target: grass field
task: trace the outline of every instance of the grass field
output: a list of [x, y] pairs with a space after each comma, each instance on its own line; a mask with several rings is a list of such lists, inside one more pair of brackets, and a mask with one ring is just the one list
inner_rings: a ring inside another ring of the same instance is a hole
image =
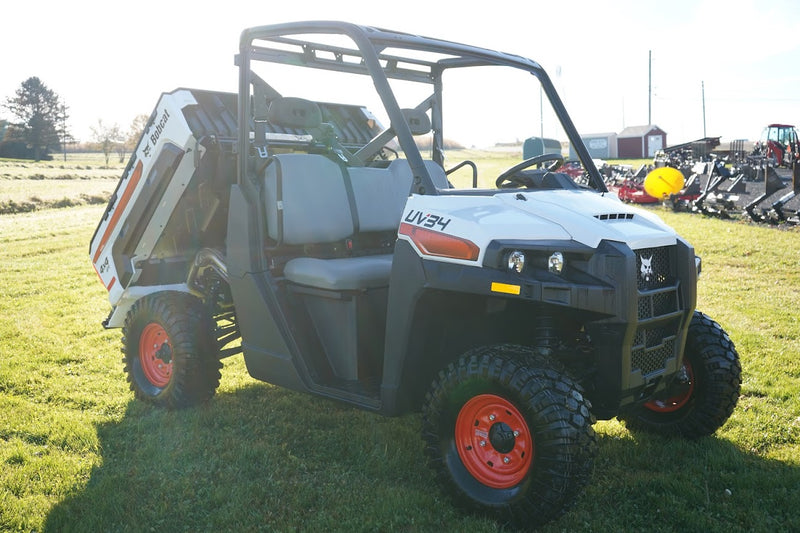
[[105, 204], [115, 187], [125, 166], [117, 157], [110, 158], [108, 167], [102, 154], [68, 154], [66, 162], [59, 154], [54, 160], [35, 163], [29, 161], [0, 159], [0, 215], [31, 211], [56, 207], [68, 207], [87, 204]]
[[[88, 243], [104, 208], [100, 204], [0, 215], [0, 531], [497, 531], [494, 522], [459, 512], [441, 495], [424, 463], [417, 415], [388, 419], [250, 379], [240, 356], [226, 360], [218, 396], [203, 407], [176, 412], [155, 409], [133, 400], [122, 373], [119, 330], [106, 331], [99, 324], [109, 311], [106, 294], [88, 260]], [[592, 482], [573, 510], [543, 531], [800, 531], [800, 371], [800, 232], [653, 209], [692, 243], [704, 262], [697, 306], [723, 324], [736, 343], [743, 365], [742, 397], [732, 417], [715, 437], [689, 442], [631, 433], [615, 420], [597, 423], [600, 449]], [[0, 196], [10, 182], [30, 182], [25, 194], [42, 197], [44, 180], [7, 177], [0, 165]], [[79, 183], [111, 179], [102, 175], [58, 180]]]

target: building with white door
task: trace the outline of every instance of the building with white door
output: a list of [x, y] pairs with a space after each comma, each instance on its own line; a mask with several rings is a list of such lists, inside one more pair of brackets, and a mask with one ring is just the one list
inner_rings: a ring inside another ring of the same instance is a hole
[[656, 125], [651, 124], [649, 125], [628, 127], [621, 131], [617, 136], [617, 152], [619, 158], [629, 158], [636, 159], [653, 157], [658, 150], [662, 150], [667, 146], [666, 133]]

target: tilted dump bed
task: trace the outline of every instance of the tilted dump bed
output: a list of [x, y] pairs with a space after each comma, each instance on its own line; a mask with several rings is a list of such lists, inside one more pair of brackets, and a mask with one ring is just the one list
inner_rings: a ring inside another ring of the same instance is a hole
[[[237, 126], [237, 94], [189, 89], [178, 89], [161, 96], [96, 230], [90, 244], [90, 258], [102, 282], [109, 292], [109, 300], [114, 308], [106, 323], [110, 327], [120, 326], [131, 303], [148, 292], [172, 287], [184, 290], [188, 272], [199, 250], [209, 248], [224, 252], [230, 186], [236, 180], [235, 157]], [[323, 117], [343, 146], [355, 149], [367, 143], [381, 127], [364, 107], [338, 104], [320, 104]], [[252, 139], [254, 149], [269, 144], [277, 150], [290, 150], [293, 145], [306, 143], [311, 139], [307, 132], [299, 128], [282, 128], [264, 122], [259, 127], [266, 139]]]

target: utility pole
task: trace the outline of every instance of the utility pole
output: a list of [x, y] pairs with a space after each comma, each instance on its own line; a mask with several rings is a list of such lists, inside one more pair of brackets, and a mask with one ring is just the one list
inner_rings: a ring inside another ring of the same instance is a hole
[[701, 81], [702, 102], [703, 124], [703, 138], [707, 137], [706, 130], [706, 119], [705, 102], [704, 81]]
[[648, 125], [652, 124], [652, 114], [651, 116], [652, 106], [651, 100], [652, 92], [652, 50], [649, 50], [648, 53]]

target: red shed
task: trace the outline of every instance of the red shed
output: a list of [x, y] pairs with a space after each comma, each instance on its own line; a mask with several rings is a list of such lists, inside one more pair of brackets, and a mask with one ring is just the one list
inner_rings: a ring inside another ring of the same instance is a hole
[[653, 157], [657, 151], [667, 147], [666, 133], [657, 126], [652, 124], [650, 125], [627, 127], [617, 135], [618, 158], [646, 158]]

